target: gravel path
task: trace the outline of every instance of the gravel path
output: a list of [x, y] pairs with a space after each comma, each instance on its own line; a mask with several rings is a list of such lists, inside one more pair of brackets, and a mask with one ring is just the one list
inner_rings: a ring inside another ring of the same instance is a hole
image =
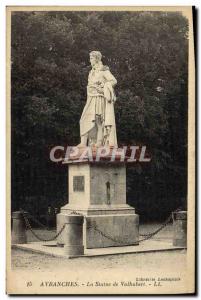
[[68, 270], [73, 269], [74, 271], [82, 269], [83, 270], [95, 269], [98, 271], [109, 269], [121, 269], [125, 268], [128, 270], [140, 270], [145, 267], [147, 271], [152, 270], [171, 270], [176, 268], [181, 271], [185, 269], [186, 257], [186, 251], [184, 250], [173, 252], [161, 252], [133, 254], [99, 257], [91, 258], [67, 259], [51, 257], [43, 255], [38, 254], [34, 254], [27, 252], [19, 250], [12, 250], [12, 268], [20, 270], [25, 270], [32, 269], [30, 270], [50, 271], [61, 270], [63, 269]]

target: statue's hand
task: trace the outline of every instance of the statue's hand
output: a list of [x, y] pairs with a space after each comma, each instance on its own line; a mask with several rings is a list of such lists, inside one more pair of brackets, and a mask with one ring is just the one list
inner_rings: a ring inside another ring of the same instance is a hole
[[101, 87], [97, 87], [96, 89], [99, 93], [103, 94], [103, 89]]
[[99, 81], [97, 81], [96, 84], [100, 86], [99, 87], [103, 88], [104, 86], [103, 82]]

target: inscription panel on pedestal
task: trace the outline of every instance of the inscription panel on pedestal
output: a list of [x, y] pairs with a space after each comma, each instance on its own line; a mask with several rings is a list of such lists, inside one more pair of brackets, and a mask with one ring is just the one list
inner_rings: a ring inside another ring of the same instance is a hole
[[73, 176], [73, 191], [84, 192], [84, 176]]

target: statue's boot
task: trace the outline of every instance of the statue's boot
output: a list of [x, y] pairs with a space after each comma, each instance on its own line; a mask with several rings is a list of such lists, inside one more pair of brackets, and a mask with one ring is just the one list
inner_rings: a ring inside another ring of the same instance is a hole
[[81, 140], [80, 144], [77, 145], [77, 147], [86, 147], [87, 145], [88, 135], [87, 134], [82, 136], [81, 135]]

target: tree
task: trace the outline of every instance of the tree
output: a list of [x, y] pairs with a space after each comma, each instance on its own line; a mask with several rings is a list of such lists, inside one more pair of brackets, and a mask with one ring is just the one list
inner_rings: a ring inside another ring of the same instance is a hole
[[116, 114], [118, 141], [119, 145], [138, 144], [146, 145], [152, 154], [152, 161], [149, 167], [136, 166], [128, 171], [127, 195], [130, 203], [136, 207], [138, 212], [149, 218], [166, 214], [181, 203], [181, 199], [186, 196], [187, 170], [187, 126], [188, 78], [188, 22], [181, 13], [147, 12], [70, 12], [12, 12], [12, 193], [13, 209], [20, 206], [32, 207], [33, 203], [28, 200], [31, 196], [41, 200], [40, 211], [45, 210], [49, 202], [58, 207], [67, 201], [67, 169], [59, 165], [52, 163], [49, 159], [49, 150], [56, 145], [76, 145], [79, 141], [79, 119], [86, 100], [86, 89], [89, 67], [89, 51], [100, 50], [103, 55], [103, 62], [110, 67], [118, 82], [116, 90], [117, 95]]

